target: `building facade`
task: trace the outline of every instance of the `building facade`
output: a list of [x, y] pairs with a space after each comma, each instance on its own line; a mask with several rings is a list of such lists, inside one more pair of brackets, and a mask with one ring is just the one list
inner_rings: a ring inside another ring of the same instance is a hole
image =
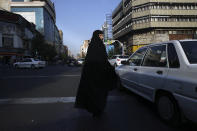
[[55, 43], [57, 38], [56, 37], [56, 18], [55, 7], [53, 3], [49, 0], [10, 0], [10, 11], [21, 15], [25, 18], [30, 22], [35, 24], [36, 25], [36, 29], [44, 36], [47, 43], [52, 45], [58, 43]]
[[4, 9], [5, 10], [10, 10], [10, 4], [9, 0], [0, 0], [0, 8]]
[[84, 40], [83, 45], [81, 45], [80, 50], [80, 55], [81, 57], [85, 57], [87, 53], [89, 44], [90, 42], [90, 40]]
[[117, 39], [124, 43], [130, 52], [134, 52], [138, 48], [144, 45], [165, 41], [171, 40], [190, 39], [196, 38], [197, 30], [197, 5], [196, 0], [138, 0], [122, 0], [113, 12], [112, 16], [113, 30], [113, 35], [114, 39]]
[[59, 49], [60, 54], [65, 54], [65, 46], [66, 48], [68, 47], [63, 44], [63, 31], [62, 30], [59, 30], [58, 34], [59, 33], [60, 42], [59, 46], [60, 44]]
[[102, 26], [102, 30], [104, 33], [104, 42], [108, 42], [106, 41], [111, 40], [113, 39], [112, 30], [112, 14], [106, 14], [106, 20]]
[[35, 34], [36, 33], [35, 26], [34, 24], [30, 23], [25, 19], [21, 16], [4, 10], [0, 10], [0, 53], [0, 61], [3, 63], [7, 64], [11, 62], [11, 61], [20, 57], [29, 56], [31, 55], [31, 41]]

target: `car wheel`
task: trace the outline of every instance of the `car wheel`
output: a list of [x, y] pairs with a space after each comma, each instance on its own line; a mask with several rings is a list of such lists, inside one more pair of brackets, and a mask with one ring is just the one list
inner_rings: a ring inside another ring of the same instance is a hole
[[158, 113], [161, 119], [167, 123], [172, 125], [175, 126], [179, 126], [181, 123], [181, 114], [177, 103], [173, 96], [172, 96], [167, 93], [162, 93], [157, 99], [156, 104]]
[[35, 65], [31, 65], [31, 69], [35, 69]]

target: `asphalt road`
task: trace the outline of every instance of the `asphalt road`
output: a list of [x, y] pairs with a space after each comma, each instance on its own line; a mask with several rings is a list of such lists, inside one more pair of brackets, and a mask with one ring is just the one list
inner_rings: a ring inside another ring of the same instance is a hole
[[159, 119], [153, 104], [134, 94], [126, 90], [121, 92], [117, 90], [112, 91], [109, 96], [106, 110], [102, 118], [98, 119], [94, 119], [88, 112], [75, 109], [73, 106], [75, 99], [76, 93], [80, 78], [81, 68], [79, 67], [70, 67], [58, 65], [59, 66], [49, 66], [43, 69], [38, 70], [26, 69], [10, 69], [5, 67], [0, 69], [0, 131], [158, 131], [196, 131], [197, 129], [195, 125], [191, 123], [183, 125], [181, 128], [174, 128], [166, 124]]

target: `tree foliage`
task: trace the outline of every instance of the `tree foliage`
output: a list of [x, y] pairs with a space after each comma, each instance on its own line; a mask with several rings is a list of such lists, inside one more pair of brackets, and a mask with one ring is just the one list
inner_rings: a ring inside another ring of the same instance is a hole
[[33, 57], [40, 57], [45, 59], [46, 60], [53, 60], [54, 58], [57, 54], [55, 47], [56, 46], [51, 45], [46, 43], [43, 36], [40, 34], [38, 34], [33, 38], [32, 43], [32, 53]]

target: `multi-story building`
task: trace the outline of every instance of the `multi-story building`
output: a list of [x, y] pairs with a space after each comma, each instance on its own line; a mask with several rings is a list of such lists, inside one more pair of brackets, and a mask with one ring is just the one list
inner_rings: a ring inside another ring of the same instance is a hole
[[81, 57], [85, 57], [87, 53], [89, 44], [90, 42], [90, 40], [84, 40], [83, 45], [81, 45], [80, 49], [80, 53]]
[[59, 30], [60, 43], [59, 50], [59, 51], [62, 55], [62, 53], [65, 54], [65, 47], [68, 47], [64, 45], [63, 42], [63, 31], [61, 30]]
[[179, 39], [177, 40], [184, 39], [191, 39], [196, 38], [197, 30], [197, 5], [196, 0], [121, 0], [120, 4], [116, 8], [113, 12], [112, 16], [113, 20], [113, 33], [114, 39], [117, 39], [123, 42], [128, 48], [131, 52], [135, 51], [139, 47], [148, 44], [158, 42]]
[[11, 62], [11, 60], [17, 59], [18, 57], [25, 56], [31, 56], [31, 41], [34, 36], [36, 33], [35, 25], [31, 23], [29, 23], [26, 19], [21, 16], [4, 10], [0, 10], [0, 61], [2, 61], [7, 64]]
[[107, 22], [103, 22], [105, 23], [102, 25], [102, 30], [104, 34], [104, 41], [106, 42], [108, 39], [108, 27]]
[[102, 30], [104, 33], [104, 41], [107, 42], [109, 40], [113, 39], [112, 30], [112, 14], [106, 14], [106, 20], [102, 26]]
[[48, 44], [57, 44], [56, 41], [56, 33], [55, 35], [56, 27], [56, 18], [55, 7], [53, 3], [49, 0], [7, 0], [10, 1], [10, 11], [21, 15], [25, 18], [30, 22], [34, 23], [36, 25], [36, 29], [42, 34], [43, 34]]

